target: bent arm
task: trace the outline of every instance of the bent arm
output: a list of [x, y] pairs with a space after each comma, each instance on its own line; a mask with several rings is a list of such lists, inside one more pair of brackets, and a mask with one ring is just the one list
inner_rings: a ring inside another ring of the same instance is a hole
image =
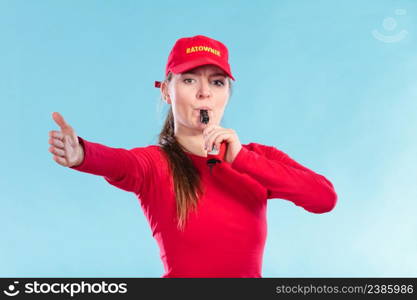
[[252, 151], [243, 147], [233, 162], [232, 167], [239, 171], [247, 174], [256, 180], [266, 188], [268, 192], [267, 199], [278, 198], [292, 201], [295, 205], [303, 207], [307, 211], [315, 213], [323, 213], [331, 211], [335, 207], [337, 200], [337, 195], [331, 182], [322, 175], [318, 174], [294, 161], [286, 154], [272, 147], [263, 146], [258, 148], [259, 151]]

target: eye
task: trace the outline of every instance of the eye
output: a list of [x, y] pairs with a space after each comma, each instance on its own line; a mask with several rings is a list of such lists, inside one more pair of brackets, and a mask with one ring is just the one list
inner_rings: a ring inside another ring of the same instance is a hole
[[191, 78], [187, 78], [182, 81], [186, 83], [192, 83], [190, 81], [194, 79]]
[[225, 84], [223, 80], [214, 80], [215, 84], [215, 85], [220, 86], [224, 86], [224, 84]]

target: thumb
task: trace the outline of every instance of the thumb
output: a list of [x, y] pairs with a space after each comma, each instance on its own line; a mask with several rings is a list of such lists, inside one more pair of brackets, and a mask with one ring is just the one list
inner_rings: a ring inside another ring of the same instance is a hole
[[61, 130], [69, 129], [71, 128], [66, 122], [61, 114], [57, 112], [53, 112], [52, 116], [55, 122], [60, 126]]

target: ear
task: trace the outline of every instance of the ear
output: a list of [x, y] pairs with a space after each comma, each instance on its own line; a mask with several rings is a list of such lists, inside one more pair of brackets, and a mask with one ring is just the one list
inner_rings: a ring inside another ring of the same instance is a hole
[[168, 92], [168, 85], [166, 81], [162, 81], [164, 82], [161, 82], [161, 94], [163, 99], [167, 104], [171, 104], [171, 99]]

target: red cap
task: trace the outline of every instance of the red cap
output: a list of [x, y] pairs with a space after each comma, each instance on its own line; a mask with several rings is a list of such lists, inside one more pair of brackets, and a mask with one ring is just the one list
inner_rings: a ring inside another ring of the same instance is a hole
[[[165, 73], [166, 77], [169, 72], [178, 74], [197, 67], [208, 64], [216, 65], [226, 72], [229, 77], [235, 80], [231, 72], [230, 66], [228, 62], [228, 48], [221, 42], [202, 35], [197, 35], [197, 36], [181, 38], [177, 40], [169, 55]], [[155, 81], [155, 87], [160, 87], [161, 81]]]

